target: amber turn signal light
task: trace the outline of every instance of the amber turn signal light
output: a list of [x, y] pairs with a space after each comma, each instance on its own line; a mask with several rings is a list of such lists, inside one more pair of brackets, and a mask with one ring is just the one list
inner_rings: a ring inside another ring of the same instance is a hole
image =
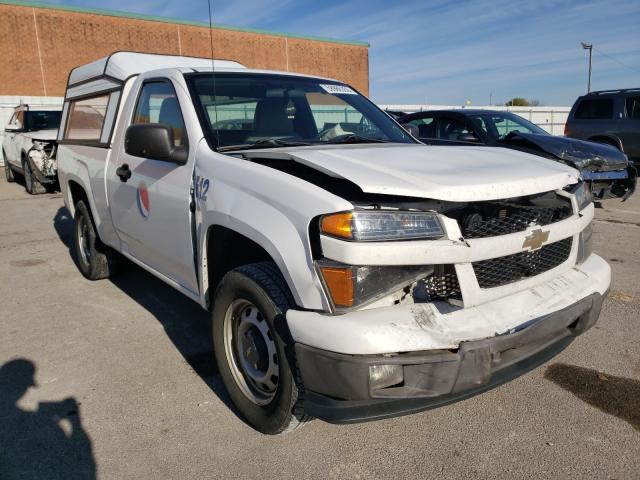
[[352, 228], [353, 212], [344, 212], [324, 216], [321, 220], [321, 231], [326, 234], [337, 237], [351, 239], [353, 238]]
[[321, 267], [320, 269], [325, 283], [335, 305], [339, 307], [351, 307], [354, 303], [354, 291], [353, 272], [352, 268], [330, 267]]

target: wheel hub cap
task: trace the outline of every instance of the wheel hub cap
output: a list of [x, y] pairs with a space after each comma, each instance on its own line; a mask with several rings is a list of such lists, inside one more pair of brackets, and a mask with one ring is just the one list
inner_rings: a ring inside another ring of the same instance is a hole
[[247, 398], [259, 405], [264, 405], [269, 403], [275, 395], [277, 387], [279, 374], [278, 357], [276, 345], [268, 323], [262, 313], [250, 302], [246, 300], [235, 300], [230, 306], [225, 317], [224, 337], [226, 356], [235, 381]]
[[89, 225], [86, 219], [83, 216], [81, 223], [79, 227], [79, 237], [80, 251], [83, 258], [84, 262], [88, 264], [90, 263], [91, 253], [89, 243]]

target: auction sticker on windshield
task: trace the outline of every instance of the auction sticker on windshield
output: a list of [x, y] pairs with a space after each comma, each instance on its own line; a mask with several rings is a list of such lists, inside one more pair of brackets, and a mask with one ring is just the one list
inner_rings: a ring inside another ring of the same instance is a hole
[[355, 91], [349, 87], [344, 85], [328, 84], [320, 84], [320, 87], [324, 89], [327, 92], [331, 94], [343, 94], [358, 95]]

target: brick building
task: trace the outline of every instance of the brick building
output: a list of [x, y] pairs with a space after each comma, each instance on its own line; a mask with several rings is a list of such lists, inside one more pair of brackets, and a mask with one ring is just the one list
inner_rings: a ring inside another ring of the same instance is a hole
[[367, 43], [349, 42], [214, 25], [211, 42], [208, 23], [195, 22], [101, 10], [96, 10], [13, 0], [0, 0], [0, 96], [34, 96], [57, 97], [64, 95], [69, 69], [121, 50], [205, 57], [210, 57], [212, 42], [214, 57], [239, 61], [248, 67], [292, 71], [331, 77], [350, 83], [364, 94], [368, 94], [368, 47]]

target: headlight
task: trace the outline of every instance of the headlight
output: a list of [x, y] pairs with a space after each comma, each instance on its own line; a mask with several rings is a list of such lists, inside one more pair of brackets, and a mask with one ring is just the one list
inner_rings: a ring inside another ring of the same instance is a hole
[[433, 273], [433, 266], [351, 266], [325, 260], [319, 260], [318, 267], [327, 290], [335, 308], [340, 309], [357, 307], [375, 300], [415, 282]]
[[379, 211], [357, 210], [357, 211], [337, 213], [323, 216], [320, 221], [321, 232], [332, 236], [357, 241], [384, 241], [441, 238], [445, 233], [436, 214], [423, 212], [395, 211]]
[[575, 195], [578, 207], [578, 211], [581, 211], [589, 205], [592, 201], [592, 197], [590, 187], [588, 183], [584, 182], [580, 182], [571, 192]]

